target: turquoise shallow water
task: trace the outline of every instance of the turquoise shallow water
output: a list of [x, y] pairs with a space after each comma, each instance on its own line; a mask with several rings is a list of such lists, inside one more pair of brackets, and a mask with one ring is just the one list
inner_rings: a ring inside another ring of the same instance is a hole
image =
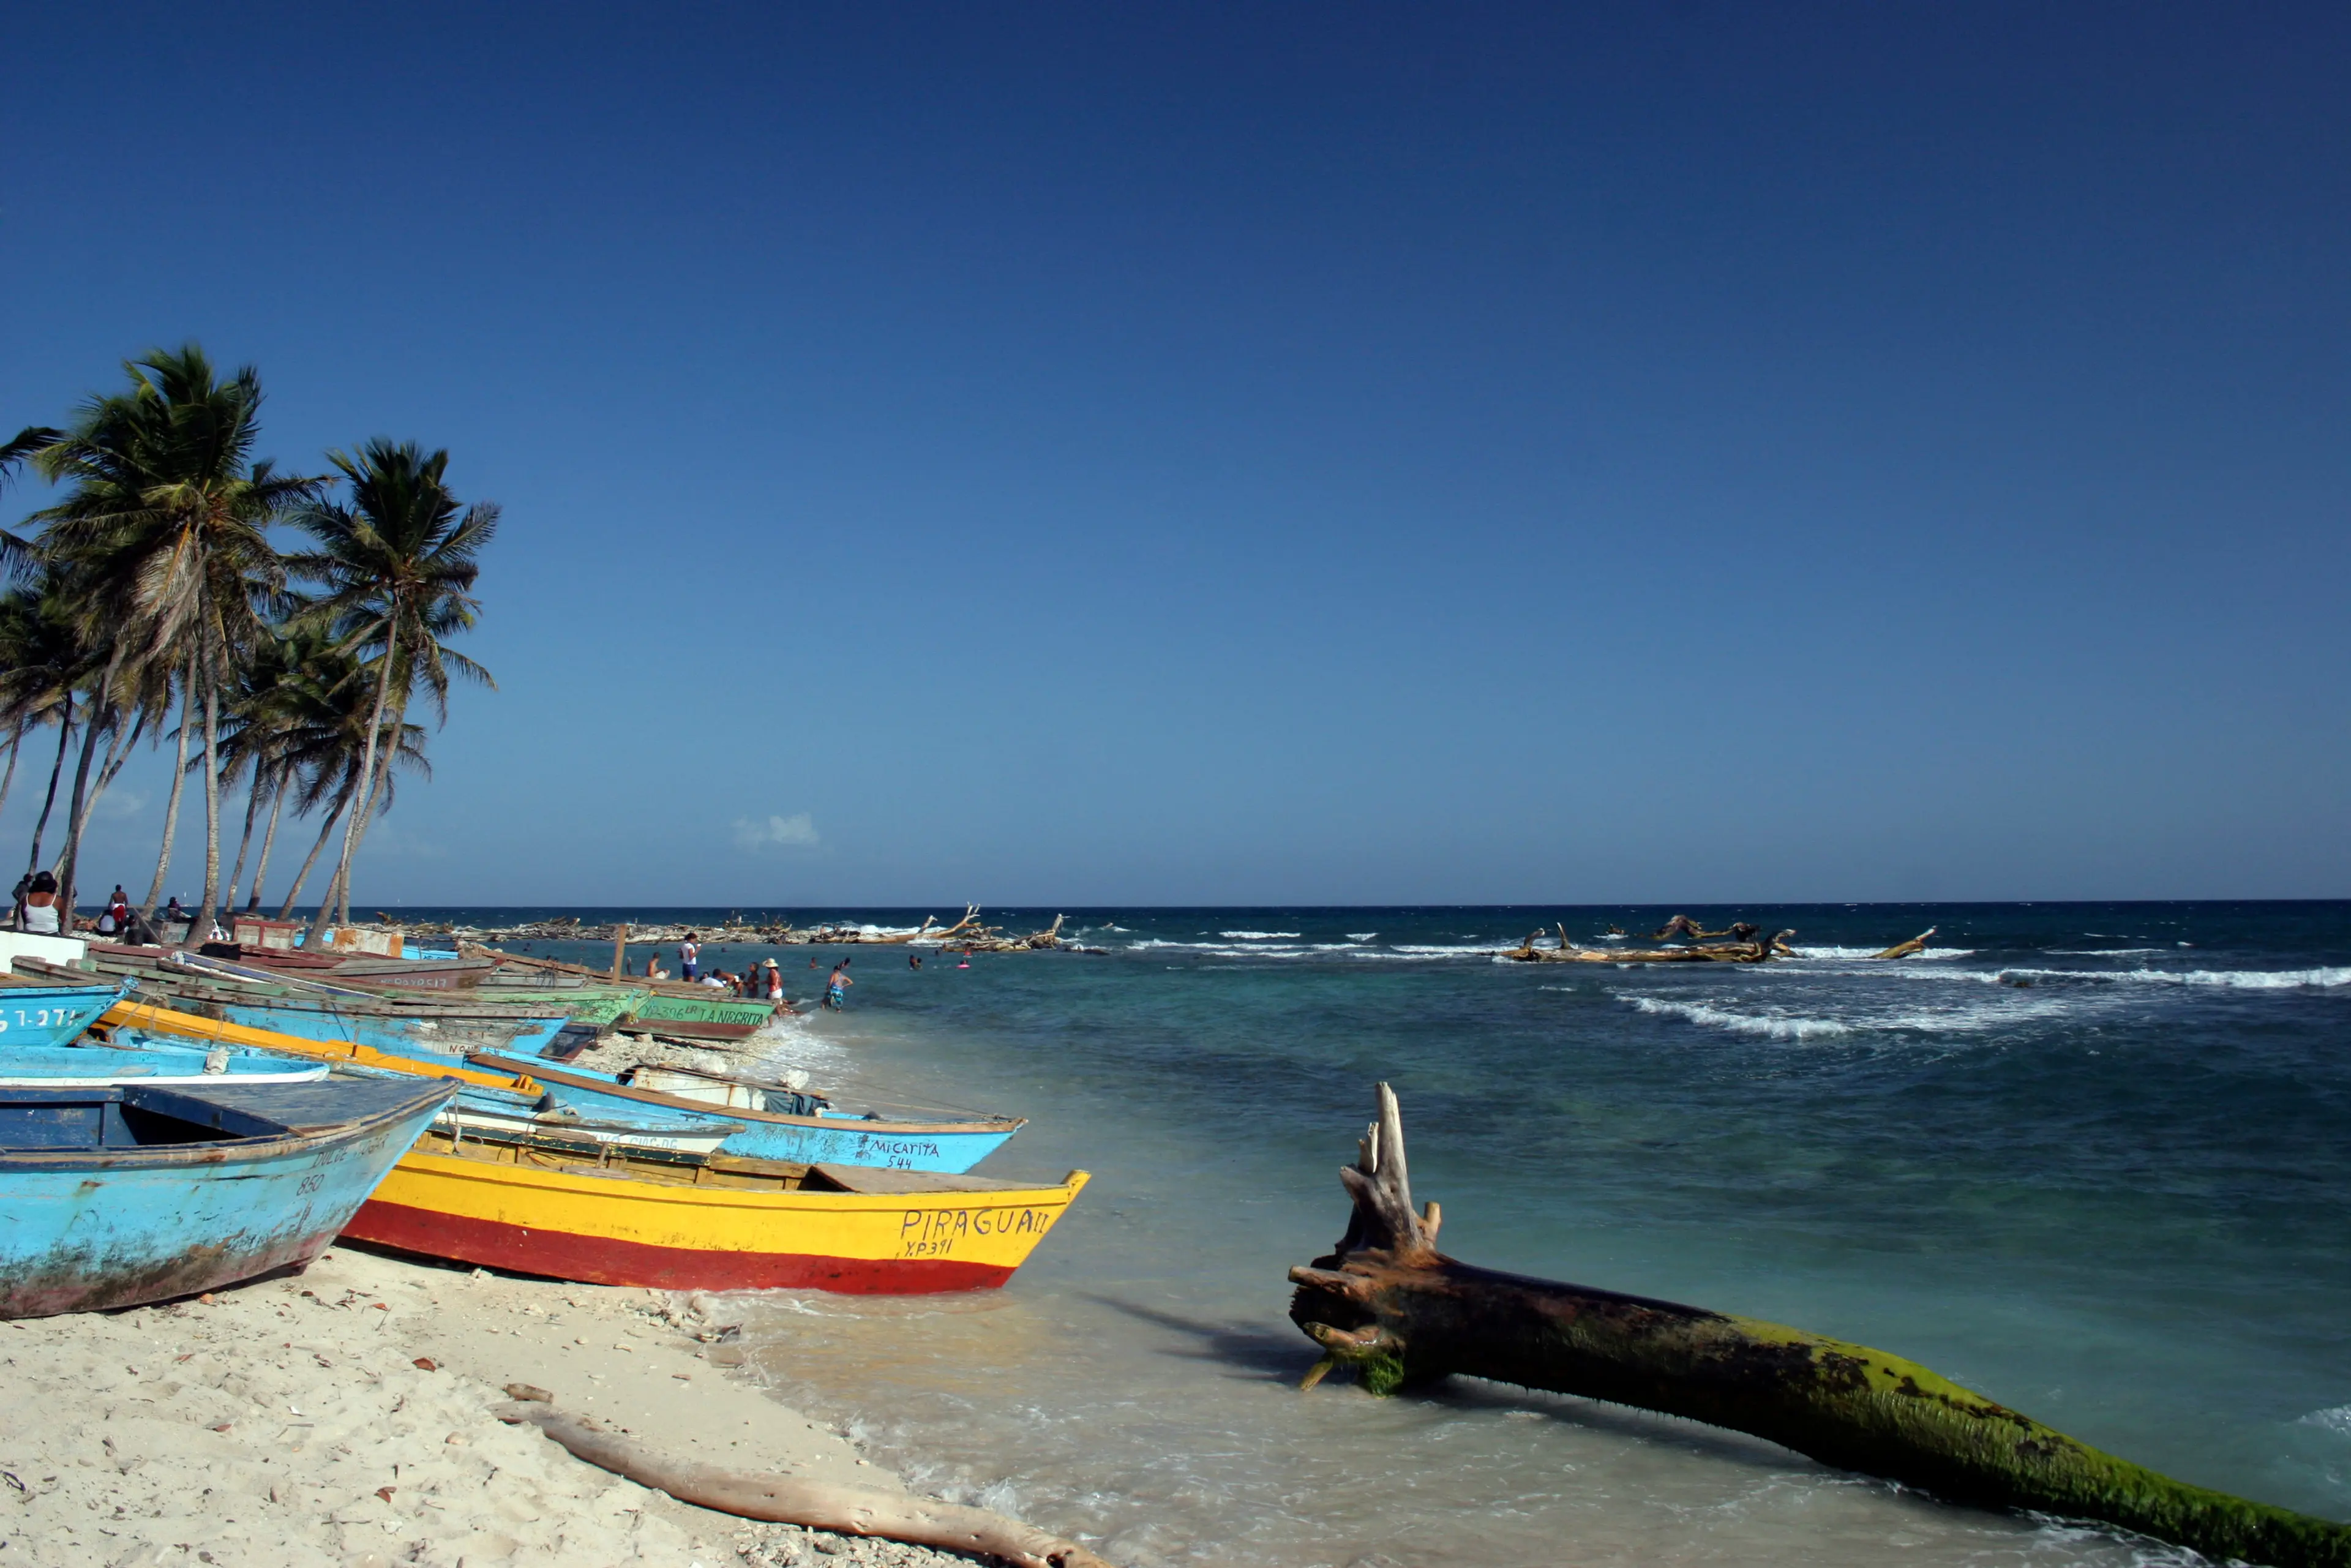
[[[902, 951], [856, 948], [852, 1008], [797, 1030], [785, 1054], [850, 1092], [1019, 1112], [1033, 1123], [987, 1170], [1017, 1176], [1088, 1167], [1095, 1185], [1007, 1291], [902, 1301], [790, 1295], [752, 1303], [754, 1358], [782, 1396], [853, 1427], [918, 1479], [1094, 1536], [1130, 1563], [2114, 1563], [2181, 1559], [2102, 1534], [1951, 1509], [1691, 1424], [1474, 1383], [1383, 1402], [1340, 1385], [1294, 1392], [1313, 1352], [1286, 1321], [1284, 1268], [1328, 1249], [1347, 1212], [1337, 1180], [1383, 1077], [1404, 1097], [1417, 1194], [1444, 1203], [1447, 1249], [1469, 1260], [1772, 1318], [1900, 1352], [2090, 1441], [2193, 1481], [2351, 1519], [2351, 904], [1693, 908], [1797, 928], [1805, 958], [1762, 967], [1522, 967], [1476, 955], [1560, 918], [1578, 938], [1656, 926], [1670, 910], [1072, 911], [1095, 956], [1017, 955], [906, 969]], [[1861, 955], [1937, 925], [1927, 956], [1885, 964]], [[1022, 930], [1054, 912], [991, 913]]]

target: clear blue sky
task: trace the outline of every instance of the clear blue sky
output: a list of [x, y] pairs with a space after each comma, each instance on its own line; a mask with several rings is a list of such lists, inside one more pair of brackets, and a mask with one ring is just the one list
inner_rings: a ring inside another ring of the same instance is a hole
[[[502, 689], [465, 697], [363, 862], [358, 902], [1153, 903], [2351, 894], [2346, 498], [2351, 472], [2351, 15], [2339, 7], [2147, 5], [1268, 6], [47, 6], [12, 16], [0, 83], [0, 423], [55, 422], [131, 352], [191, 339], [265, 375], [269, 450], [294, 467], [377, 433], [449, 446], [460, 491], [506, 507], [473, 651]], [[145, 883], [164, 785], [148, 766], [105, 814], [90, 880]], [[21, 776], [0, 834], [21, 844], [31, 791]]]

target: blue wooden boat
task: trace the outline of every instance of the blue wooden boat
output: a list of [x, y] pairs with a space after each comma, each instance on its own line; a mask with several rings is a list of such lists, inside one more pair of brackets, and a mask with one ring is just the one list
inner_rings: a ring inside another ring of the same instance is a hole
[[27, 1046], [0, 1045], [0, 1087], [83, 1087], [121, 1083], [201, 1088], [229, 1075], [242, 1083], [318, 1082], [329, 1074], [326, 1065], [289, 1061], [214, 1049], [211, 1051], [183, 1047], [126, 1049], [95, 1045]]
[[411, 1055], [425, 1053], [455, 1061], [473, 1050], [497, 1050], [529, 1055], [552, 1043], [569, 1021], [565, 1016], [517, 1017], [489, 1013], [465, 1015], [442, 1012], [402, 1014], [385, 1009], [340, 1006], [332, 998], [244, 1001], [220, 998], [214, 1003], [224, 1019], [243, 1025], [322, 1041], [352, 1040], [379, 1049]]
[[129, 992], [131, 981], [102, 985], [40, 985], [11, 984], [0, 988], [0, 1046], [26, 1045], [65, 1045], [78, 1037], [93, 1021]]
[[335, 1077], [307, 1083], [218, 1083], [201, 1092], [143, 1085], [0, 1090], [0, 1318], [122, 1308], [195, 1293], [308, 1261], [329, 1244], [448, 1101], [455, 1082]]
[[[667, 1089], [644, 1088], [609, 1074], [476, 1052], [466, 1059], [475, 1066], [525, 1072], [542, 1086], [554, 1108], [587, 1117], [684, 1124], [721, 1119], [743, 1124], [720, 1145], [726, 1155], [809, 1164], [830, 1164], [963, 1175], [1005, 1143], [1026, 1123], [1023, 1119], [996, 1116], [900, 1121], [834, 1110], [816, 1096], [718, 1077], [664, 1071], [656, 1077]], [[696, 1078], [714, 1088], [701, 1092], [677, 1081]]]

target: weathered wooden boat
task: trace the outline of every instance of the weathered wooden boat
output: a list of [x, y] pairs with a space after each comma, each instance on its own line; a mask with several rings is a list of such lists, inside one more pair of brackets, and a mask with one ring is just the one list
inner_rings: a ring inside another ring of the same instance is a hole
[[542, 1128], [599, 1140], [632, 1140], [646, 1146], [714, 1150], [744, 1126], [743, 1122], [710, 1111], [688, 1119], [621, 1103], [584, 1116], [577, 1107], [557, 1104], [532, 1077], [490, 1057], [486, 1068], [386, 1051], [351, 1042], [314, 1040], [128, 1001], [108, 1015], [101, 1027], [123, 1051], [186, 1056], [181, 1041], [197, 1040], [262, 1063], [297, 1059], [324, 1061], [360, 1072], [416, 1077], [454, 1076], [461, 1086], [444, 1118], [454, 1125], [490, 1129]]
[[648, 996], [616, 1027], [684, 1039], [731, 1042], [744, 1040], [772, 1020], [778, 1009], [776, 1003], [730, 999], [723, 995], [703, 998], [656, 995]]
[[367, 985], [423, 990], [454, 990], [476, 987], [495, 966], [487, 960], [457, 957], [422, 959], [365, 957], [346, 959], [333, 971], [336, 978]]
[[111, 1084], [142, 1084], [170, 1087], [206, 1086], [230, 1076], [239, 1083], [317, 1082], [328, 1076], [328, 1066], [288, 1063], [260, 1056], [237, 1054], [224, 1048], [206, 1050], [171, 1048], [124, 1050], [92, 1044], [24, 1047], [11, 1044], [0, 1047], [0, 1087], [87, 1087]]
[[71, 1041], [124, 995], [129, 987], [120, 982], [106, 985], [17, 982], [0, 987], [0, 1045], [61, 1045]]
[[655, 1126], [640, 1121], [601, 1121], [572, 1114], [547, 1114], [475, 1101], [470, 1091], [441, 1113], [435, 1125], [454, 1131], [461, 1137], [510, 1136], [519, 1134], [545, 1134], [593, 1145], [611, 1145], [624, 1149], [663, 1150], [704, 1154], [716, 1153], [729, 1135], [731, 1124], [716, 1119]]
[[214, 1289], [312, 1260], [329, 1242], [448, 1100], [454, 1082], [330, 1077], [316, 1082], [243, 1084], [227, 1080], [196, 1092], [147, 1085], [0, 1090], [0, 1318], [123, 1308]]
[[458, 1058], [470, 1051], [489, 1050], [531, 1054], [553, 1041], [568, 1023], [566, 1017], [434, 1009], [430, 1011], [350, 1003], [338, 998], [238, 1000], [210, 998], [192, 1009], [254, 1028], [321, 1040], [350, 1040], [384, 1050]]
[[731, 1085], [723, 1078], [706, 1097], [677, 1092], [683, 1073], [654, 1074], [668, 1089], [643, 1088], [619, 1076], [476, 1053], [466, 1061], [483, 1070], [527, 1071], [557, 1106], [585, 1115], [690, 1123], [722, 1114], [739, 1127], [721, 1146], [724, 1153], [743, 1157], [956, 1174], [968, 1171], [1026, 1124], [1021, 1118], [997, 1116], [898, 1120], [833, 1111], [822, 1097], [783, 1089]]
[[134, 1046], [172, 1045], [191, 1040], [274, 1055], [360, 1067], [415, 1077], [450, 1076], [468, 1084], [537, 1096], [538, 1087], [510, 1069], [484, 1071], [459, 1063], [400, 1054], [350, 1041], [319, 1041], [185, 1013], [140, 1002], [123, 1000], [109, 1010], [99, 1020], [112, 1040]]
[[916, 1172], [598, 1149], [592, 1158], [547, 1137], [461, 1138], [434, 1127], [392, 1171], [344, 1230], [347, 1237], [423, 1255], [581, 1282], [677, 1290], [811, 1288], [855, 1293], [917, 1293], [1000, 1286], [1022, 1263], [1089, 1179], [1077, 1170], [1055, 1186]]

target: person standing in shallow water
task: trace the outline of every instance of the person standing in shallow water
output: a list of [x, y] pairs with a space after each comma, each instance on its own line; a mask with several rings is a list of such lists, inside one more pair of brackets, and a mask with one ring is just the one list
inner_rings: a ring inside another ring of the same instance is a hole
[[852, 960], [844, 957], [829, 975], [824, 1005], [830, 1010], [841, 1010], [845, 998], [845, 988], [854, 983], [846, 973]]
[[698, 968], [699, 949], [695, 932], [689, 931], [680, 945], [681, 978], [689, 983], [699, 978]]

